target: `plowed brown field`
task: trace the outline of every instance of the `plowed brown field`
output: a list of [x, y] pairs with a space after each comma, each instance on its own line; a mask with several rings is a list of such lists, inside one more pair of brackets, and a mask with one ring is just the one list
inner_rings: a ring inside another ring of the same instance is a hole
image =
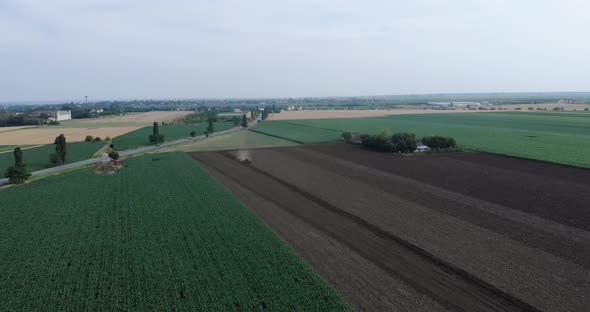
[[253, 163], [245, 166], [234, 159], [237, 152], [208, 152], [191, 154], [200, 164], [229, 189], [265, 222], [301, 256], [357, 310], [376, 311], [440, 311], [444, 310], [489, 311], [543, 310], [550, 311], [584, 311], [590, 304], [590, 209], [590, 170], [567, 167], [513, 158], [474, 153], [463, 153], [408, 157], [368, 152], [344, 143], [242, 151], [238, 154], [248, 154]]

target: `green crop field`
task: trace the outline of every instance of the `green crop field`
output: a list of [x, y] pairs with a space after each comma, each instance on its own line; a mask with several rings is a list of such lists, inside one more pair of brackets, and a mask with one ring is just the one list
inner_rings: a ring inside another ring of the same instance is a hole
[[[50, 154], [55, 153], [55, 145], [50, 144], [23, 150], [23, 160], [30, 170], [34, 171], [51, 167], [54, 165], [50, 163]], [[67, 143], [67, 163], [75, 162], [91, 158], [93, 154], [105, 145], [105, 142], [77, 142], [73, 143]], [[14, 155], [10, 152], [5, 153], [0, 153], [0, 174], [3, 176], [5, 169], [14, 164]]]
[[426, 135], [446, 135], [454, 137], [460, 146], [469, 149], [586, 167], [590, 166], [590, 114], [586, 113], [516, 112], [501, 112], [495, 113], [430, 114], [418, 115], [403, 115], [368, 118], [302, 120], [278, 121], [265, 122], [253, 130], [266, 134], [302, 143], [318, 143], [338, 140], [343, 130], [355, 133], [377, 133], [385, 129], [395, 132], [414, 132], [420, 137]]
[[298, 145], [291, 141], [262, 134], [250, 131], [239, 131], [232, 133], [219, 136], [211, 137], [205, 140], [200, 140], [192, 143], [171, 147], [170, 150], [187, 151], [185, 152], [200, 151], [228, 150], [239, 149], [262, 148], [269, 147], [287, 146]]
[[335, 292], [326, 284], [252, 213], [212, 178], [193, 160], [184, 153], [148, 154], [126, 160], [124, 169], [113, 175], [96, 175], [88, 168], [65, 173], [20, 186], [0, 189], [2, 204], [0, 211], [0, 310], [47, 311], [239, 311], [340, 311], [349, 309]]
[[[152, 127], [145, 127], [140, 129], [124, 134], [113, 139], [113, 143], [116, 149], [120, 150], [124, 150], [136, 148], [142, 146], [150, 145], [149, 137], [152, 133]], [[198, 135], [202, 135], [208, 126], [205, 122], [201, 124], [193, 125], [161, 125], [159, 128], [160, 133], [164, 135], [166, 141], [169, 141], [189, 137], [191, 131], [195, 131]], [[217, 132], [234, 127], [233, 122], [217, 122], [213, 124], [216, 132]]]

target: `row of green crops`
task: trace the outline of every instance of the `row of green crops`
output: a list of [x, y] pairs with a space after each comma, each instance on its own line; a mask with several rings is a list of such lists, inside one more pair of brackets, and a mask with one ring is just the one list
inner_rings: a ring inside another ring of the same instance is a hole
[[[51, 167], [54, 165], [50, 162], [50, 155], [55, 152], [55, 145], [49, 144], [33, 148], [23, 150], [23, 158], [24, 162], [31, 171], [35, 171]], [[67, 144], [67, 163], [76, 162], [91, 158], [94, 154], [97, 151], [104, 146], [105, 142], [76, 142]], [[14, 164], [14, 156], [12, 152], [5, 153], [0, 153], [0, 174], [3, 174], [6, 168]]]
[[[153, 131], [152, 127], [145, 127], [140, 129], [124, 134], [113, 139], [113, 143], [116, 149], [120, 150], [124, 150], [136, 148], [143, 146], [150, 145], [149, 138]], [[203, 132], [207, 129], [208, 123], [201, 123], [203, 124], [191, 125], [161, 125], [159, 128], [160, 133], [164, 135], [166, 141], [174, 140], [189, 137], [191, 132], [194, 131], [199, 135], [203, 135]], [[213, 129], [217, 132], [225, 130], [234, 127], [233, 122], [216, 122]]]
[[460, 145], [468, 149], [509, 155], [586, 167], [590, 166], [590, 113], [550, 113], [502, 112], [500, 113], [468, 113], [446, 114], [400, 115], [386, 117], [281, 121], [265, 122], [253, 130], [266, 134], [304, 143], [318, 143], [338, 140], [343, 130], [355, 133], [377, 133], [385, 129], [395, 132], [413, 132], [419, 136], [430, 135], [446, 135], [454, 137]]
[[113, 175], [95, 175], [89, 168], [68, 172], [20, 186], [0, 189], [1, 206], [0, 215], [0, 310], [12, 311], [161, 311], [342, 311], [348, 308], [332, 289], [327, 285], [256, 217], [183, 152], [147, 155], [126, 160], [124, 169]]

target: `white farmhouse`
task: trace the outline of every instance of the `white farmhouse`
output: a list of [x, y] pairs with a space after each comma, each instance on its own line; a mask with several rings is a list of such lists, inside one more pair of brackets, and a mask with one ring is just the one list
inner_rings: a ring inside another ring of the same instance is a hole
[[70, 110], [57, 110], [55, 116], [56, 121], [61, 121], [70, 120], [72, 119]]

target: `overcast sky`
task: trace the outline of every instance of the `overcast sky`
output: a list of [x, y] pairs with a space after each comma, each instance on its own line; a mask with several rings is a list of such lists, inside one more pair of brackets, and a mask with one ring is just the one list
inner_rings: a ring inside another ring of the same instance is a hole
[[579, 0], [418, 0], [406, 1], [288, 0], [135, 1], [89, 0], [0, 0], [0, 101], [51, 100], [82, 100], [85, 94], [91, 99], [328, 96], [470, 92], [556, 91], [590, 91], [590, 1]]

